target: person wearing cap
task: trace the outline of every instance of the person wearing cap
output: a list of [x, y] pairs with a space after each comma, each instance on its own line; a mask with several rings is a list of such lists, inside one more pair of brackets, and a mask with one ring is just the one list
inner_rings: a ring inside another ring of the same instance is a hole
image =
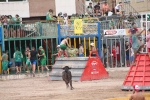
[[47, 66], [46, 65], [46, 55], [44, 50], [42, 46], [39, 47], [40, 53], [38, 55], [40, 58], [40, 65], [42, 69], [42, 73], [43, 73], [44, 67], [48, 70], [47, 71], [49, 70]]
[[106, 0], [102, 6], [102, 16], [107, 15], [108, 15], [108, 11], [110, 11], [109, 5], [108, 4]]
[[69, 37], [68, 35], [66, 38], [62, 40], [60, 44], [60, 48], [62, 51], [61, 50], [61, 55], [64, 54], [65, 50], [66, 50], [67, 46], [70, 47], [68, 43]]
[[3, 74], [7, 74], [8, 66], [8, 53], [7, 52], [3, 52], [2, 59], [2, 71], [5, 73]]
[[16, 71], [17, 71], [16, 73], [17, 75], [20, 71], [21, 73], [21, 67], [23, 55], [22, 56], [21, 50], [20, 52], [18, 47], [16, 47], [16, 50], [13, 56], [15, 61]]
[[136, 84], [133, 88], [133, 93], [130, 97], [129, 100], [145, 100], [145, 98], [143, 94], [141, 93], [140, 92], [140, 87], [137, 85]]

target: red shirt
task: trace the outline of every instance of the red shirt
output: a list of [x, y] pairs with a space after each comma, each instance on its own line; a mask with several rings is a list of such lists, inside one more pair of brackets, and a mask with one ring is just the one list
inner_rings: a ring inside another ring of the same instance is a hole
[[116, 49], [114, 47], [112, 50], [113, 57], [116, 57]]

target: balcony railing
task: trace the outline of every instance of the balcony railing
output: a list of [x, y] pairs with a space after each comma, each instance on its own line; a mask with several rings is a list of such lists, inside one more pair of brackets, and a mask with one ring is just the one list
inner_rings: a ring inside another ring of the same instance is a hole
[[4, 34], [4, 38], [6, 39], [13, 38], [26, 38], [39, 37], [43, 36], [44, 37], [50, 36], [51, 37], [57, 37], [58, 32], [57, 31], [57, 23], [55, 22], [50, 23], [48, 22], [44, 23], [46, 22], [42, 23], [44, 22], [36, 22], [30, 23], [32, 22], [28, 23], [30, 22], [22, 22], [19, 24], [11, 24], [3, 25]]

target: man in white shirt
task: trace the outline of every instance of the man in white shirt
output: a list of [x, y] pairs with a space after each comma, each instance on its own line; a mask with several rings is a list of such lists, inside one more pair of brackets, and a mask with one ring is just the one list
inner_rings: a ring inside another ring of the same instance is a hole
[[115, 14], [119, 14], [122, 15], [122, 9], [121, 11], [122, 3], [123, 2], [118, 2], [120, 3], [116, 5], [115, 8]]

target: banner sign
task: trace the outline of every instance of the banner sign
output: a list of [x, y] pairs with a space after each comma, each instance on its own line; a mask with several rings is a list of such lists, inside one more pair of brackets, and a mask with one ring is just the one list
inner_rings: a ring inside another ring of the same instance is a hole
[[[130, 35], [130, 29], [115, 29], [111, 30], [104, 30], [104, 35], [107, 36], [112, 36], [125, 35]], [[138, 31], [141, 32], [143, 30], [140, 28], [138, 28]], [[145, 32], [142, 32], [142, 34], [145, 34]]]
[[111, 36], [114, 35], [112, 36], [122, 35], [126, 35], [126, 30], [124, 29], [114, 29], [112, 30], [104, 30], [104, 35], [107, 36]]
[[82, 34], [83, 32], [83, 28], [82, 19], [78, 19], [74, 20], [74, 33], [77, 34]]

